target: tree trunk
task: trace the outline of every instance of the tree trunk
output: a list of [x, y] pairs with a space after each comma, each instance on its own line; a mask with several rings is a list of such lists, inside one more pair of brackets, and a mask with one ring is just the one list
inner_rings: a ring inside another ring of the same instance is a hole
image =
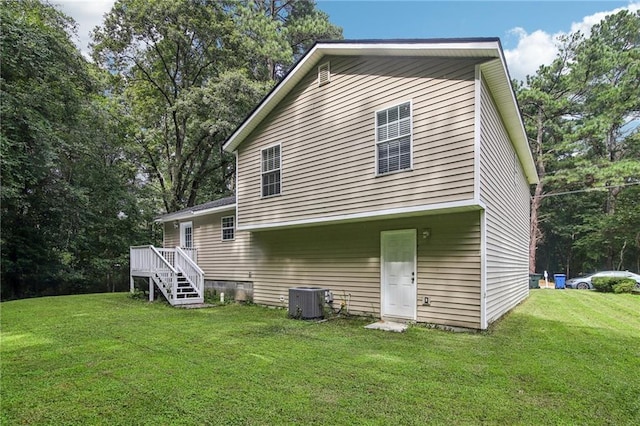
[[[275, 62], [272, 58], [267, 58], [267, 67], [269, 75], [269, 79], [276, 82], [276, 71]], [[269, 7], [270, 18], [273, 20], [277, 20], [276, 9], [276, 0], [271, 0]]]
[[544, 187], [543, 179], [545, 175], [545, 166], [543, 158], [542, 142], [543, 138], [543, 111], [539, 108], [537, 118], [537, 131], [536, 140], [534, 148], [536, 165], [539, 180], [536, 186], [533, 198], [531, 204], [530, 227], [529, 262], [529, 269], [530, 273], [535, 273], [536, 265], [536, 259], [537, 247], [543, 237], [539, 222], [539, 213]]
[[542, 198], [541, 197], [543, 190], [543, 185], [541, 181], [536, 186], [535, 192], [531, 204], [530, 229], [529, 259], [529, 269], [530, 273], [535, 273], [536, 267], [536, 257], [537, 247], [542, 238], [542, 232], [540, 228], [538, 214]]
[[[621, 187], [611, 187], [612, 182], [607, 181], [605, 186], [609, 187], [606, 201], [605, 212], [606, 216], [613, 216], [616, 211], [616, 203], [617, 197], [621, 191]], [[616, 128], [614, 126], [608, 130], [606, 144], [608, 152], [608, 160], [612, 163], [618, 160], [617, 144], [616, 137]], [[616, 251], [613, 246], [613, 242], [610, 238], [609, 243], [606, 249], [606, 257], [607, 269], [614, 269]]]

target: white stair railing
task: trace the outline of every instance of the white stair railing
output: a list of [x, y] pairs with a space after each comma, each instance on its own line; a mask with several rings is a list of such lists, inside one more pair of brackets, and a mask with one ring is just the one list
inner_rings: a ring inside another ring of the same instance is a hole
[[186, 248], [188, 247], [180, 247], [180, 248], [193, 262], [197, 264], [198, 261], [197, 256], [197, 248], [192, 247]]
[[154, 253], [149, 249], [153, 246], [147, 245], [142, 246], [134, 246], [130, 247], [130, 268], [132, 275], [135, 275], [135, 272], [151, 272], [151, 260]]
[[171, 305], [202, 303], [204, 299], [204, 273], [191, 256], [195, 256], [195, 248], [191, 251], [186, 251], [178, 247], [174, 249], [162, 248], [157, 248], [152, 245], [130, 247], [130, 259], [131, 291], [134, 292], [133, 281], [133, 276], [142, 276], [149, 277], [160, 290]]
[[166, 259], [168, 263], [174, 267], [175, 267], [175, 251], [174, 249], [157, 247], [156, 249], [160, 255]]
[[185, 278], [191, 285], [197, 293], [198, 297], [204, 299], [204, 273], [200, 267], [192, 260], [191, 253], [185, 252], [181, 247], [176, 247], [175, 252], [175, 265], [177, 270], [182, 273]]
[[171, 304], [174, 304], [175, 296], [177, 293], [177, 280], [178, 272], [169, 261], [160, 252], [160, 251], [153, 246], [149, 246], [152, 253], [155, 253], [151, 257], [151, 270], [153, 274], [152, 277], [164, 295]]

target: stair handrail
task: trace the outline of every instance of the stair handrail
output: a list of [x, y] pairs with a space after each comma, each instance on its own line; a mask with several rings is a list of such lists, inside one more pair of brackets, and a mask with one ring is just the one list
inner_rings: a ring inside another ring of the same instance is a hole
[[175, 260], [176, 266], [180, 271], [196, 290], [199, 296], [203, 298], [204, 272], [187, 254], [184, 250], [177, 246], [175, 250], [176, 255]]
[[174, 268], [168, 260], [161, 254], [160, 253], [155, 246], [151, 245], [149, 247], [172, 272], [177, 274], [178, 271]]
[[[149, 246], [151, 250], [165, 267], [171, 271], [171, 297], [167, 299], [173, 299], [177, 293], [177, 277], [178, 271], [171, 264], [157, 249], [157, 248], [152, 245]], [[168, 295], [165, 293], [165, 298]]]

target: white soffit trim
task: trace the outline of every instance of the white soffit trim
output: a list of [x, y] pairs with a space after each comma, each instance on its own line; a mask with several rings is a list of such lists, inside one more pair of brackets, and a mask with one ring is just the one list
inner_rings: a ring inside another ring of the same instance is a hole
[[538, 178], [537, 171], [529, 145], [528, 140], [521, 117], [516, 99], [509, 78], [505, 62], [501, 58], [483, 63], [480, 67], [482, 76], [486, 81], [502, 118], [507, 131], [510, 136], [521, 163], [527, 180], [529, 184], [534, 184], [538, 182]]
[[[242, 142], [306, 74], [314, 68], [323, 56], [329, 55], [338, 56], [392, 56], [478, 58], [496, 58], [502, 62], [502, 56], [499, 42], [491, 40], [482, 41], [457, 42], [453, 40], [449, 42], [436, 42], [432, 43], [424, 42], [364, 42], [342, 43], [320, 42], [313, 46], [309, 51], [274, 89], [267, 96], [231, 136], [226, 142], [223, 148], [228, 152], [234, 152]], [[505, 77], [506, 84], [510, 86], [509, 77]]]
[[197, 211], [189, 211], [177, 212], [174, 214], [169, 214], [165, 216], [155, 219], [155, 223], [164, 223], [177, 220], [187, 219], [200, 216], [233, 210], [237, 209], [235, 203], [233, 204], [225, 205]]
[[238, 224], [237, 231], [249, 231], [272, 230], [288, 228], [293, 228], [346, 223], [410, 217], [425, 215], [432, 215], [444, 213], [451, 213], [482, 210], [486, 208], [485, 205], [477, 200], [466, 200], [462, 201], [434, 204], [383, 210], [343, 215], [330, 216], [281, 222], [274, 222], [263, 224], [248, 224], [242, 225]]

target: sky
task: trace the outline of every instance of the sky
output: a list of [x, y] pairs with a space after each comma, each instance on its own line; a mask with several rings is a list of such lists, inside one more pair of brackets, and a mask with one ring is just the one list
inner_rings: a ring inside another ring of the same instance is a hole
[[[556, 55], [555, 39], [559, 36], [579, 30], [587, 34], [592, 26], [607, 15], [623, 9], [635, 11], [640, 9], [640, 0], [606, 0], [594, 1], [584, 0], [562, 1], [545, 0], [533, 1], [489, 1], [485, 0], [467, 1], [438, 1], [416, 0], [412, 1], [366, 0], [317, 0], [318, 8], [329, 14], [331, 22], [342, 27], [345, 39], [404, 39], [472, 37], [500, 37], [510, 74], [514, 78], [523, 80], [527, 74], [533, 74], [540, 65], [550, 63]], [[101, 23], [103, 15], [108, 12], [113, 4], [114, 0], [51, 0], [65, 13], [73, 18], [78, 24], [77, 46], [87, 55], [90, 31]]]

